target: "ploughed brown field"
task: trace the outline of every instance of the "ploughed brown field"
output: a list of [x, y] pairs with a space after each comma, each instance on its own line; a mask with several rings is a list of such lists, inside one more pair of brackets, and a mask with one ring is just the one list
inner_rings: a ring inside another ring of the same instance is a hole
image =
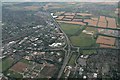
[[73, 19], [75, 17], [73, 16], [65, 16], [65, 18], [68, 18]]
[[98, 27], [101, 27], [106, 28], [107, 27], [107, 23], [101, 22], [99, 20], [98, 25]]
[[28, 65], [24, 63], [20, 62], [17, 63], [10, 69], [17, 72], [21, 72], [21, 73], [26, 69]]
[[59, 17], [55, 19], [60, 20], [61, 20], [65, 17], [63, 16], [59, 16]]
[[111, 28], [116, 28], [117, 27], [116, 22], [117, 21], [113, 18], [106, 17], [106, 18], [108, 22], [108, 26], [106, 27]]
[[101, 44], [114, 46], [115, 42], [115, 38], [103, 36], [99, 36], [97, 39], [96, 43]]
[[107, 45], [101, 44], [100, 43], [100, 47], [105, 48], [113, 48], [114, 46]]
[[93, 26], [97, 26], [97, 21], [89, 19], [85, 19], [84, 22], [88, 22], [88, 25]]
[[[65, 15], [63, 16], [57, 16], [59, 17], [55, 19], [60, 20], [62, 20], [58, 22], [61, 22], [75, 24], [85, 25], [86, 24], [84, 22], [86, 22], [87, 22], [89, 26], [93, 26], [97, 27], [95, 26], [106, 28], [117, 28], [116, 22], [115, 18], [111, 18], [104, 16], [100, 16], [99, 18], [97, 17], [92, 17], [92, 14], [84, 13], [74, 13], [70, 12], [72, 13], [68, 12], [63, 14]], [[91, 16], [91, 19], [78, 19], [75, 18], [75, 15], [86, 16]], [[83, 20], [85, 21], [83, 22], [84, 21]]]
[[103, 22], [106, 23], [106, 21], [105, 16], [100, 16], [99, 21], [99, 22]]

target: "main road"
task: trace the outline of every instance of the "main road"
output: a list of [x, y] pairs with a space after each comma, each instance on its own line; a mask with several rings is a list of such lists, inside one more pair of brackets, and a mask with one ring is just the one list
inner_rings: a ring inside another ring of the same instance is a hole
[[69, 60], [71, 55], [72, 55], [71, 50], [71, 44], [69, 39], [65, 33], [61, 28], [61, 27], [54, 18], [50, 15], [51, 16], [51, 20], [54, 21], [54, 25], [64, 34], [66, 41], [66, 45], [68, 46], [66, 46], [68, 50], [66, 52], [64, 59], [63, 64], [61, 68], [57, 77], [58, 79], [59, 80], [59, 79], [61, 76]]
[[[68, 50], [67, 51], [64, 58], [63, 64], [61, 68], [57, 77], [58, 80], [59, 80], [62, 75], [63, 72], [68, 62], [72, 55], [72, 53], [71, 48], [74, 46], [72, 46], [70, 41], [68, 37], [65, 32], [61, 29], [61, 27], [55, 19], [49, 14], [51, 16], [51, 20], [53, 20], [55, 25], [64, 35], [66, 39], [66, 42], [67, 46], [66, 46]], [[76, 12], [79, 10], [76, 8], [75, 11]]]

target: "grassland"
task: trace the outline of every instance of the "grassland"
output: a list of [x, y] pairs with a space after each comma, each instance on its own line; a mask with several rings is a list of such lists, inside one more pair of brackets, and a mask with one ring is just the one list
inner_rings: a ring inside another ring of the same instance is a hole
[[68, 63], [68, 65], [73, 66], [75, 66], [75, 61], [77, 57], [77, 55], [73, 54]]
[[118, 27], [120, 27], [120, 19], [119, 16], [117, 21], [119, 25]]
[[5, 8], [13, 11], [25, 11], [25, 8], [24, 7], [12, 6], [11, 7], [7, 7]]
[[37, 11], [41, 8], [38, 6], [27, 6], [23, 8], [26, 10]]
[[38, 6], [28, 6], [22, 7], [24, 6], [12, 6], [10, 7], [6, 7], [6, 8], [11, 10], [14, 11], [37, 11], [42, 7]]
[[81, 19], [85, 18], [83, 16], [77, 15], [76, 14], [75, 18]]
[[12, 66], [13, 62], [13, 60], [9, 58], [6, 58], [2, 60], [2, 71], [4, 71], [10, 67]]
[[89, 19], [90, 17], [77, 15], [76, 14], [75, 18], [80, 19]]
[[23, 59], [19, 61], [22, 62], [26, 64], [32, 65], [32, 61], [29, 61], [25, 59]]
[[86, 30], [89, 31], [97, 31], [96, 28], [91, 27], [87, 27]]
[[96, 50], [84, 50], [83, 49], [82, 54], [89, 54], [87, 55], [92, 54], [96, 53]]
[[89, 47], [95, 46], [96, 40], [90, 35], [84, 34], [86, 33], [82, 33], [78, 36], [74, 36], [70, 37], [70, 39], [73, 45], [76, 46]]
[[86, 31], [94, 32], [95, 35], [97, 32], [97, 28], [89, 27], [88, 28], [87, 26]]
[[6, 76], [8, 73], [10, 77], [18, 78], [22, 78], [22, 75], [19, 73], [15, 72], [11, 70], [8, 70], [6, 74], [5, 72]]
[[61, 27], [66, 34], [69, 35], [73, 35], [81, 29], [84, 28], [82, 26], [73, 24], [60, 23]]
[[[83, 33], [80, 32], [84, 29], [86, 28], [83, 26], [71, 24], [62, 23], [58, 23], [62, 26], [61, 27], [66, 34], [67, 34], [70, 39], [70, 40], [73, 45], [73, 46], [84, 47], [92, 47], [96, 45], [96, 41], [93, 37], [93, 36]], [[95, 34], [97, 32], [96, 28], [87, 27], [86, 30], [89, 31], [93, 31]]]

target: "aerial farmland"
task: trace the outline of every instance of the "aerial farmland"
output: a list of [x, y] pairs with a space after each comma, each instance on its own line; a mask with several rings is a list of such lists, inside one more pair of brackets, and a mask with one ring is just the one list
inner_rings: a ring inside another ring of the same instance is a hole
[[28, 79], [36, 79], [40, 80], [45, 79], [45, 80], [58, 79], [56, 80], [63, 79], [72, 79], [76, 78], [82, 80], [82, 79], [89, 80], [97, 79], [108, 80], [119, 80], [120, 72], [118, 62], [119, 64], [120, 48], [120, 24], [119, 9], [120, 7], [117, 2], [113, 3], [109, 2], [56, 2], [29, 2], [17, 3], [7, 2], [9, 3], [3, 2], [2, 19], [2, 45], [1, 50], [2, 54], [0, 63], [1, 63], [0, 67], [2, 78], [8, 80], [14, 80], [21, 79], [19, 80]]
[[[69, 6], [73, 6], [71, 7], [76, 9], [72, 10], [67, 7], [69, 9], [63, 8], [61, 12], [60, 11], [58, 8], [58, 12], [57, 11], [53, 13], [61, 13], [63, 14], [57, 15], [57, 17], [55, 19], [61, 27], [61, 29], [65, 32], [69, 39], [73, 48], [77, 48], [78, 52], [73, 53], [73, 54], [70, 59], [68, 63], [69, 66], [74, 67], [76, 64], [79, 68], [79, 66], [82, 66], [81, 71], [87, 64], [87, 58], [89, 63], [89, 59], [91, 59], [93, 60], [92, 56], [97, 56], [99, 52], [100, 53], [102, 53], [99, 56], [103, 54], [106, 55], [107, 55], [107, 52], [104, 52], [107, 51], [108, 51], [109, 54], [109, 49], [114, 52], [114, 49], [118, 49], [118, 44], [117, 46], [119, 39], [119, 24], [117, 20], [118, 17], [116, 13], [115, 12], [116, 8], [111, 7], [113, 8], [106, 10], [106, 11], [102, 9], [103, 7], [99, 6], [102, 5], [107, 5], [107, 6], [114, 5], [109, 3], [109, 5], [107, 3], [103, 4], [104, 3], [88, 4], [90, 3], [86, 4], [90, 6], [92, 5], [92, 8], [91, 8], [87, 6], [83, 5], [79, 5], [78, 3], [75, 3], [71, 5], [69, 3]], [[92, 73], [88, 73], [88, 77], [91, 78], [90, 75], [97, 75], [96, 73], [90, 74]], [[77, 75], [81, 75], [80, 74], [82, 75], [82, 73], [77, 74], [77, 71], [76, 73], [77, 77], [81, 77]], [[62, 78], [63, 77], [68, 76], [65, 74], [63, 74]], [[103, 49], [103, 53], [101, 50], [98, 49]], [[73, 75], [71, 70], [71, 74], [68, 75]], [[101, 12], [99, 12], [99, 9], [101, 9]], [[93, 6], [98, 8], [93, 8]], [[108, 9], [106, 8], [104, 6], [104, 9]], [[110, 62], [105, 62], [106, 64]], [[67, 67], [66, 66], [65, 72], [66, 71]], [[68, 5], [64, 6], [65, 7]], [[98, 67], [100, 66], [95, 66]], [[104, 55], [103, 57], [105, 57]], [[96, 62], [95, 64], [97, 64]], [[105, 65], [104, 63], [103, 65]], [[106, 77], [105, 75], [104, 77]], [[78, 8], [75, 8], [76, 7]], [[96, 10], [93, 10], [94, 9]], [[92, 11], [94, 12], [91, 12]], [[76, 58], [78, 59], [75, 59]]]
[[[96, 38], [99, 38], [99, 35], [97, 34], [101, 33], [101, 35], [103, 34], [107, 34], [108, 36], [113, 35], [114, 35], [115, 32], [118, 33], [115, 31], [111, 29], [117, 29], [117, 27], [115, 26], [117, 26], [115, 18], [105, 17], [107, 16], [101, 16], [101, 15], [97, 17], [96, 18], [93, 14], [85, 13], [75, 13], [71, 12], [70, 14], [70, 12], [68, 13], [64, 12], [64, 13], [56, 18], [57, 22], [59, 22], [59, 25], [60, 23], [62, 29], [66, 32], [70, 39], [70, 40], [74, 46], [83, 46], [90, 47], [90, 44], [92, 45], [93, 43], [91, 42], [94, 42], [98, 39]], [[104, 46], [98, 46], [96, 42], [96, 44], [94, 43], [94, 46], [92, 47], [106, 47]], [[87, 29], [89, 28], [94, 28], [91, 30]], [[108, 30], [104, 29], [106, 28], [110, 28]], [[88, 44], [89, 44], [89, 45], [85, 45]], [[117, 36], [117, 34], [115, 35]], [[89, 37], [91, 38], [88, 38]], [[91, 41], [88, 41], [89, 40]]]

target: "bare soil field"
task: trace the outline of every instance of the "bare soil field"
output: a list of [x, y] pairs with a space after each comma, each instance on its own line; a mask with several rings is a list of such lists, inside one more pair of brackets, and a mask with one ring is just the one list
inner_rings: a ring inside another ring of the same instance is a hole
[[107, 27], [107, 23], [101, 22], [99, 20], [98, 25], [98, 27], [101, 27], [106, 28]]
[[24, 63], [20, 62], [16, 63], [11, 69], [11, 70], [19, 72], [23, 72], [27, 67], [28, 65]]
[[100, 16], [99, 21], [99, 22], [103, 22], [106, 23], [106, 21], [105, 16]]
[[106, 27], [111, 28], [116, 28], [117, 27], [116, 24], [116, 20], [113, 18], [106, 17], [106, 18], [108, 22], [108, 26]]

